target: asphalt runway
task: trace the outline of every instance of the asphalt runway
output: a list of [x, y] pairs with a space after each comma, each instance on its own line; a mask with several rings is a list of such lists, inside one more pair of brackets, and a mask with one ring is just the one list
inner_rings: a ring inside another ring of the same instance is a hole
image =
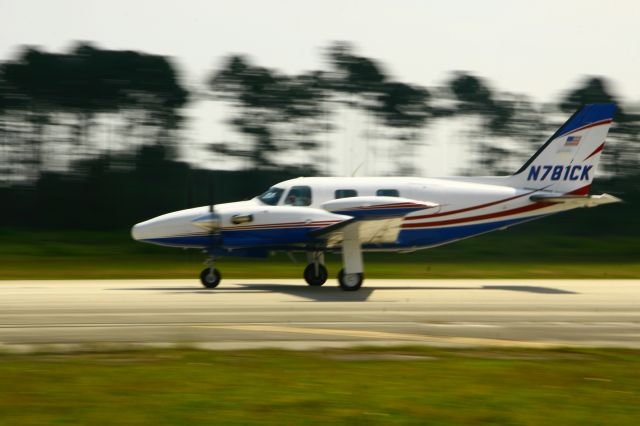
[[505, 346], [525, 347], [598, 346], [640, 348], [640, 280], [367, 280], [359, 292], [342, 292], [332, 279], [321, 288], [308, 287], [302, 280], [243, 280], [227, 279], [215, 290], [203, 289], [197, 280], [124, 280], [0, 281], [0, 350], [27, 351], [45, 348], [63, 350], [85, 347], [131, 345], [153, 346], [184, 345], [213, 349], [272, 348], [305, 349], [364, 345]]

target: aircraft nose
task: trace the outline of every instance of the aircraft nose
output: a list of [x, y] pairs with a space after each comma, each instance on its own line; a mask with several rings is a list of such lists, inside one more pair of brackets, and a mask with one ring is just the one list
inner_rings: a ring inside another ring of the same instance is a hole
[[143, 222], [138, 223], [133, 226], [131, 230], [131, 235], [134, 240], [139, 241], [156, 238], [161, 236], [164, 227], [163, 226], [162, 220], [158, 220], [158, 218], [154, 218]]
[[136, 224], [131, 229], [131, 235], [134, 240], [152, 243], [160, 243], [169, 238], [193, 233], [198, 230], [191, 222], [195, 216], [203, 213], [204, 209], [190, 209], [164, 214]]
[[131, 229], [131, 235], [134, 240], [138, 241], [143, 240], [147, 230], [148, 225], [144, 222], [142, 222], [135, 224]]
[[142, 227], [143, 227], [142, 223], [139, 223], [134, 225], [131, 229], [131, 235], [134, 240], [138, 241], [142, 239]]

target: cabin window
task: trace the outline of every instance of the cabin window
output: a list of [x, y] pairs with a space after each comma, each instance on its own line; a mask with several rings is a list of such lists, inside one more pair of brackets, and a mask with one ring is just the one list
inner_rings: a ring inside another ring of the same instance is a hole
[[265, 204], [275, 206], [273, 205], [277, 205], [284, 191], [283, 189], [274, 187], [269, 189], [258, 197], [259, 200]]
[[289, 205], [298, 206], [308, 206], [311, 204], [312, 200], [311, 188], [308, 186], [293, 186], [290, 190], [285, 200], [285, 204]]
[[346, 198], [351, 197], [355, 197], [358, 195], [356, 190], [352, 189], [339, 189], [335, 191], [335, 199]]
[[376, 193], [377, 196], [382, 196], [399, 197], [399, 191], [396, 189], [378, 189]]

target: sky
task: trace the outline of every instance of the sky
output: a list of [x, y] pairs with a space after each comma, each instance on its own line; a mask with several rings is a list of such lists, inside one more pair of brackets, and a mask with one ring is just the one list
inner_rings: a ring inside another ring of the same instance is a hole
[[[362, 55], [378, 59], [387, 66], [386, 71], [399, 80], [428, 87], [440, 85], [452, 70], [469, 71], [488, 79], [496, 90], [524, 93], [541, 102], [552, 102], [587, 75], [604, 75], [615, 83], [613, 88], [623, 101], [640, 102], [640, 55], [639, 34], [640, 2], [631, 0], [581, 1], [425, 0], [324, 0], [320, 1], [290, 0], [179, 1], [121, 0], [100, 1], [78, 0], [0, 0], [0, 61], [15, 57], [19, 45], [37, 45], [51, 51], [63, 51], [78, 40], [92, 41], [102, 48], [139, 50], [173, 57], [187, 87], [201, 89], [203, 81], [228, 53], [249, 54], [258, 64], [293, 73], [323, 67], [322, 50], [333, 41], [350, 41]], [[226, 136], [226, 130], [219, 128], [218, 121], [207, 118], [210, 113], [219, 113], [219, 108], [199, 104], [190, 114], [193, 118], [192, 137], [199, 140], [207, 133]], [[454, 156], [443, 161], [426, 160], [430, 171], [443, 172], [453, 168], [460, 153], [442, 146], [445, 142], [435, 137], [428, 159], [443, 155]]]

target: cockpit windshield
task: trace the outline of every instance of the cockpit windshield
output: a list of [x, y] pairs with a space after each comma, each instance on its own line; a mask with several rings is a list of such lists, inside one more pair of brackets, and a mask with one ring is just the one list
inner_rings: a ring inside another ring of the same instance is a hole
[[265, 204], [275, 206], [279, 201], [284, 191], [284, 190], [280, 188], [272, 187], [258, 197], [259, 200]]

